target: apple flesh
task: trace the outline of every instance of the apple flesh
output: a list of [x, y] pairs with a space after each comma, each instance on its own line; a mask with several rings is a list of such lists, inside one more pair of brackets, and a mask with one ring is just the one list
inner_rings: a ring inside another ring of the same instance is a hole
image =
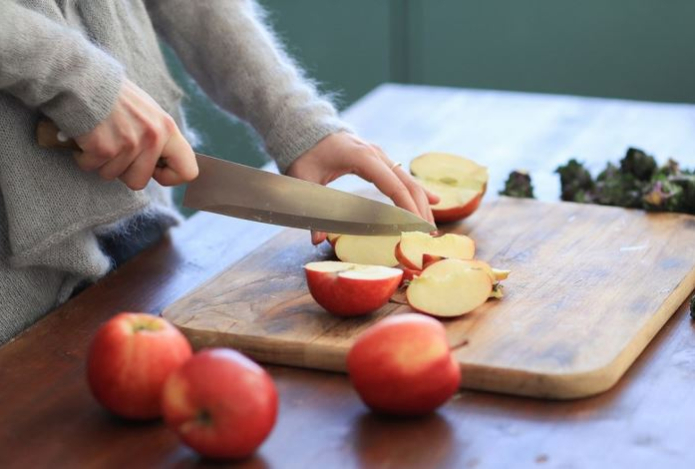
[[434, 237], [426, 233], [415, 232], [402, 233], [400, 241], [396, 247], [396, 256], [400, 263], [409, 268], [419, 270], [423, 270], [423, 257], [426, 255], [432, 256], [428, 259], [432, 262], [433, 258], [443, 258], [472, 259], [475, 254], [475, 244], [472, 239], [464, 235], [450, 234]]
[[473, 268], [468, 261], [456, 259], [447, 259], [434, 263], [425, 268], [419, 276], [411, 281], [406, 293], [408, 304], [417, 311], [437, 317], [455, 317], [468, 313], [486, 302], [493, 292], [493, 281], [489, 274], [481, 268]]
[[363, 402], [375, 412], [406, 416], [426, 414], [432, 412], [449, 400], [459, 387], [461, 378], [460, 368], [450, 350], [443, 325], [433, 318], [413, 313], [391, 316], [370, 327], [358, 336], [347, 357], [347, 366], [350, 380]]
[[388, 267], [395, 267], [399, 263], [395, 256], [395, 250], [396, 246], [400, 240], [400, 236], [370, 236], [348, 235], [342, 235], [337, 238], [335, 245], [335, 251], [336, 255], [341, 261], [359, 264], [383, 266]]
[[329, 312], [339, 316], [356, 316], [370, 313], [382, 307], [396, 291], [401, 281], [403, 273], [400, 269], [380, 266], [330, 261], [308, 263], [304, 267], [309, 291], [316, 302]]
[[195, 355], [169, 377], [165, 385], [163, 395], [163, 414], [166, 423], [186, 444], [203, 456], [216, 459], [238, 459], [248, 457], [260, 446], [270, 433], [275, 423], [278, 409], [278, 396], [274, 383], [265, 370], [243, 355], [230, 349], [206, 349]]
[[342, 235], [338, 234], [332, 233], [328, 233], [326, 238], [329, 243], [334, 248], [337, 241], [337, 239]]
[[434, 217], [437, 222], [451, 222], [460, 220], [469, 216], [477, 210], [486, 191], [489, 176], [486, 168], [468, 159], [459, 156], [443, 153], [428, 153], [415, 158], [410, 165], [410, 171], [424, 187], [439, 196], [440, 201], [431, 207], [433, 211]]
[[164, 384], [169, 375], [191, 357], [192, 349], [186, 338], [172, 325], [163, 318], [141, 313], [120, 313], [101, 326], [92, 340], [88, 353], [87, 364], [87, 376], [89, 387], [96, 400], [113, 413], [124, 418], [142, 420], [158, 418], [161, 414], [161, 395]]

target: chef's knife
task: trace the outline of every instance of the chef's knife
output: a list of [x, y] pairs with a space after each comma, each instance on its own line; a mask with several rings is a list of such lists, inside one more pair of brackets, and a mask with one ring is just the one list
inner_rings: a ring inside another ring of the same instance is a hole
[[[197, 153], [196, 157], [199, 168], [199, 176], [186, 187], [183, 206], [191, 208], [264, 223], [333, 233], [375, 235], [399, 234], [405, 231], [435, 231], [436, 227], [408, 211], [394, 206], [301, 180], [260, 170]], [[49, 121], [40, 121], [37, 133], [40, 146], [74, 148], [76, 144], [72, 141], [62, 138], [54, 124]]]

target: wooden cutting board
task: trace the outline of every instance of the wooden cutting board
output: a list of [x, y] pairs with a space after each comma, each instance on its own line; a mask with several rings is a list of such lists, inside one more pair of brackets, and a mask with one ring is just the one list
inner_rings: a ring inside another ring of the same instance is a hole
[[[648, 214], [644, 211], [566, 203], [550, 203], [502, 198], [482, 206], [472, 218], [447, 230], [470, 235], [477, 241], [478, 258], [489, 261], [494, 267], [512, 269], [502, 301], [492, 300], [468, 315], [444, 322], [452, 345], [467, 339], [469, 344], [455, 352], [462, 369], [462, 387], [539, 397], [574, 398], [598, 394], [614, 385], [662, 326], [695, 288], [695, 217], [671, 214]], [[307, 290], [302, 267], [306, 262], [333, 258], [330, 246], [313, 247], [306, 232], [287, 229], [225, 272], [166, 309], [163, 314], [187, 335], [195, 347], [231, 345], [261, 362], [343, 371], [347, 352], [357, 334], [386, 315], [411, 311], [406, 305], [391, 303], [367, 318], [341, 319], [324, 312], [312, 299]]]

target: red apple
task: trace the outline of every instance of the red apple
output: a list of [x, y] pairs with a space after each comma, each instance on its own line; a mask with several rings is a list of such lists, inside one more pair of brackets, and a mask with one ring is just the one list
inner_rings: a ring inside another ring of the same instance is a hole
[[314, 262], [304, 265], [309, 290], [312, 296], [324, 309], [338, 316], [355, 316], [370, 313], [382, 307], [396, 291], [399, 285], [403, 274], [401, 270], [395, 268], [330, 261]]
[[342, 235], [338, 237], [334, 247], [336, 255], [341, 261], [367, 265], [376, 265], [390, 267], [394, 267], [399, 264], [395, 256], [395, 248], [400, 240], [400, 236], [371, 236], [349, 235]]
[[335, 248], [335, 243], [336, 245], [337, 239], [342, 235], [333, 233], [328, 233], [327, 236], [326, 240], [328, 241], [331, 246]]
[[168, 426], [176, 432], [183, 442], [204, 456], [217, 459], [238, 459], [251, 455], [267, 437], [275, 424], [278, 408], [278, 395], [272, 379], [264, 369], [243, 355], [233, 350], [218, 348], [204, 350], [196, 354], [170, 376], [165, 385], [163, 396], [163, 415]]
[[475, 254], [475, 244], [473, 240], [465, 235], [453, 234], [445, 234], [441, 236], [432, 236], [426, 233], [415, 232], [402, 233], [400, 241], [396, 247], [396, 256], [400, 263], [409, 268], [419, 270], [423, 270], [423, 257], [427, 254], [443, 258], [472, 259]]
[[479, 267], [474, 267], [470, 261], [455, 259], [446, 259], [434, 263], [425, 268], [419, 276], [411, 281], [406, 292], [406, 297], [409, 305], [417, 311], [437, 317], [455, 317], [468, 313], [486, 302], [493, 292], [493, 280], [488, 271]]
[[433, 318], [413, 313], [391, 316], [370, 327], [358, 336], [347, 357], [347, 366], [351, 382], [365, 404], [377, 412], [399, 415], [420, 415], [430, 413], [446, 402], [458, 389], [461, 377], [460, 368], [450, 351], [444, 326]]
[[440, 197], [440, 201], [432, 207], [436, 222], [450, 222], [460, 220], [472, 214], [479, 206], [487, 187], [488, 175], [487, 169], [468, 159], [454, 155], [442, 153], [427, 153], [416, 158], [411, 162], [410, 171], [423, 186]]
[[152, 419], [161, 416], [161, 395], [164, 384], [169, 375], [188, 359], [192, 354], [191, 346], [185, 337], [172, 325], [163, 318], [141, 313], [120, 313], [101, 326], [93, 339], [88, 353], [87, 370], [88, 382], [93, 395], [101, 404], [115, 414], [125, 418], [136, 419]]
[[401, 280], [401, 286], [405, 283], [410, 281], [421, 273], [421, 270], [415, 269], [411, 269], [407, 267], [400, 265], [401, 266], [397, 267], [403, 271], [403, 276]]

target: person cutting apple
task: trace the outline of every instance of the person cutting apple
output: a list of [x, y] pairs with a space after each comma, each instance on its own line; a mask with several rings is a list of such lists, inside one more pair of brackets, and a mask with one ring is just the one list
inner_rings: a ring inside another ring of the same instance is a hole
[[[199, 85], [218, 105], [249, 123], [261, 138], [266, 151], [285, 174], [324, 185], [350, 172], [372, 182], [397, 205], [433, 221], [429, 204], [437, 198], [421, 188], [379, 148], [360, 139], [338, 116], [334, 107], [302, 73], [277, 42], [258, 4], [252, 0], [210, 0], [203, 2], [180, 0], [3, 0], [0, 23], [0, 276], [0, 344], [5, 342], [72, 295], [80, 286], [104, 276], [111, 268], [159, 239], [167, 229], [182, 221], [172, 202], [169, 187], [192, 180], [199, 174], [181, 110], [182, 93], [168, 72], [157, 40], [170, 44]], [[62, 151], [38, 148], [34, 133], [37, 121], [44, 116], [52, 120], [64, 134], [75, 139], [82, 151], [67, 159]], [[324, 235], [313, 233], [313, 243], [321, 242]], [[160, 157], [166, 158], [166, 167], [156, 166]]]

